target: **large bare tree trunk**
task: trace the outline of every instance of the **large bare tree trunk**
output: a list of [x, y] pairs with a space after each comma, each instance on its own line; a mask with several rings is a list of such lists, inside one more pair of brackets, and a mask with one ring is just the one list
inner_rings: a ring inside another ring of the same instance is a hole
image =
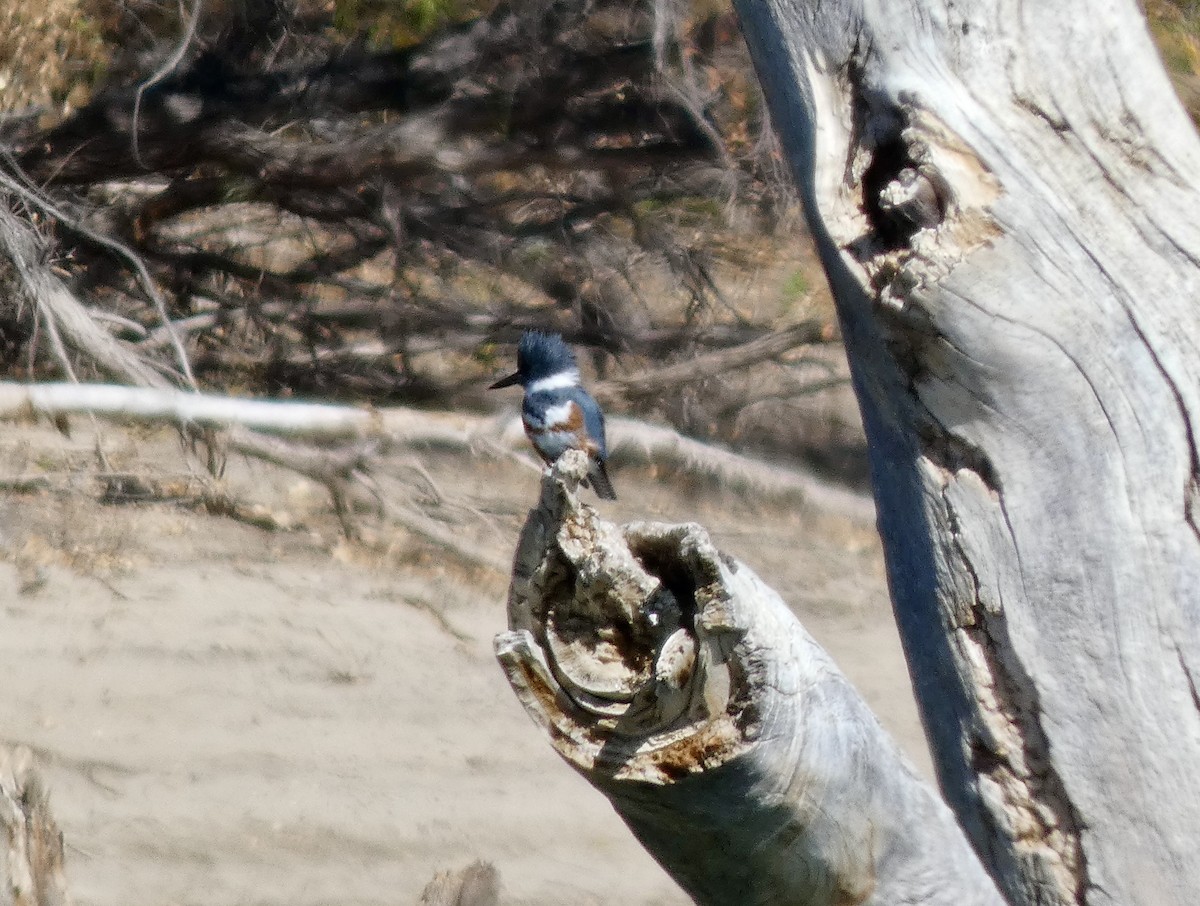
[[870, 445], [878, 512], [896, 612], [943, 791], [1012, 904], [1194, 904], [1200, 890], [1200, 540], [1196, 424], [1200, 422], [1200, 217], [1200, 144], [1171, 91], [1134, 0], [1042, 2], [954, 0], [738, 0], [739, 11], [836, 297]]

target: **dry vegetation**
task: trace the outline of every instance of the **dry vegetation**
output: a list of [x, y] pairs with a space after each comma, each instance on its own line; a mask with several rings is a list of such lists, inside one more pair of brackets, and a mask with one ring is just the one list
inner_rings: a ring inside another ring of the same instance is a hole
[[[47, 126], [48, 107], [10, 116], [0, 131], [9, 148], [9, 192], [27, 214], [53, 232], [67, 285], [121, 344], [176, 380], [246, 392], [462, 407], [480, 407], [479, 390], [520, 328], [552, 325], [589, 349], [600, 374], [638, 372], [752, 344], [781, 325], [810, 325], [793, 347], [700, 374], [655, 393], [611, 401], [658, 415], [690, 433], [740, 442], [749, 436], [778, 453], [794, 449], [795, 432], [769, 430], [803, 409], [796, 402], [845, 382], [835, 356], [807, 351], [837, 341], [809, 255], [776, 236], [796, 224], [778, 154], [731, 14], [726, 7], [528, 2], [478, 6], [269, 3], [205, 9], [173, 69], [161, 68], [181, 30], [156, 5], [132, 3], [110, 9], [94, 0], [82, 17], [110, 49], [107, 75], [85, 104]], [[81, 376], [112, 371], [78, 348], [46, 355], [31, 307], [12, 309], [0, 321], [7, 361], [37, 375], [72, 369]]]
[[38, 4], [9, 3], [0, 8], [0, 73], [0, 115], [38, 110], [43, 123], [49, 123], [86, 100], [113, 50], [90, 13], [88, 0], [49, 0]]
[[1200, 123], [1200, 6], [1192, 0], [1149, 0], [1144, 5], [1152, 33], [1177, 92], [1189, 111], [1194, 122]]

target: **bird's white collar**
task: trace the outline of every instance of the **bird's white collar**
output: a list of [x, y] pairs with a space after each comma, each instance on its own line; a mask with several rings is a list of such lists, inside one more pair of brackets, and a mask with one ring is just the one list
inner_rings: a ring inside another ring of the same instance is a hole
[[580, 374], [578, 370], [573, 369], [541, 378], [527, 385], [526, 392], [531, 393], [536, 393], [572, 387], [580, 385]]

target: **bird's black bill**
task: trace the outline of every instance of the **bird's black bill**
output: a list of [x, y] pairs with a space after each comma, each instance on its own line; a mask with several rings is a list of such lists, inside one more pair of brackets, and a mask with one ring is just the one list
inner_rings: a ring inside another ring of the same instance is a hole
[[511, 386], [520, 382], [521, 376], [520, 371], [499, 380], [489, 386], [488, 390], [497, 389]]

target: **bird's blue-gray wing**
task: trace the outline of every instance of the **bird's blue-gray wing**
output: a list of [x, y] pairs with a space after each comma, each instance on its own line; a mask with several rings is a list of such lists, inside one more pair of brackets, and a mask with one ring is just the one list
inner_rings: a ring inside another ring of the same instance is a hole
[[603, 460], [607, 458], [607, 452], [604, 415], [600, 407], [587, 391], [581, 388], [572, 388], [572, 399], [579, 405], [584, 417], [584, 425], [589, 437], [597, 446], [599, 459]]

